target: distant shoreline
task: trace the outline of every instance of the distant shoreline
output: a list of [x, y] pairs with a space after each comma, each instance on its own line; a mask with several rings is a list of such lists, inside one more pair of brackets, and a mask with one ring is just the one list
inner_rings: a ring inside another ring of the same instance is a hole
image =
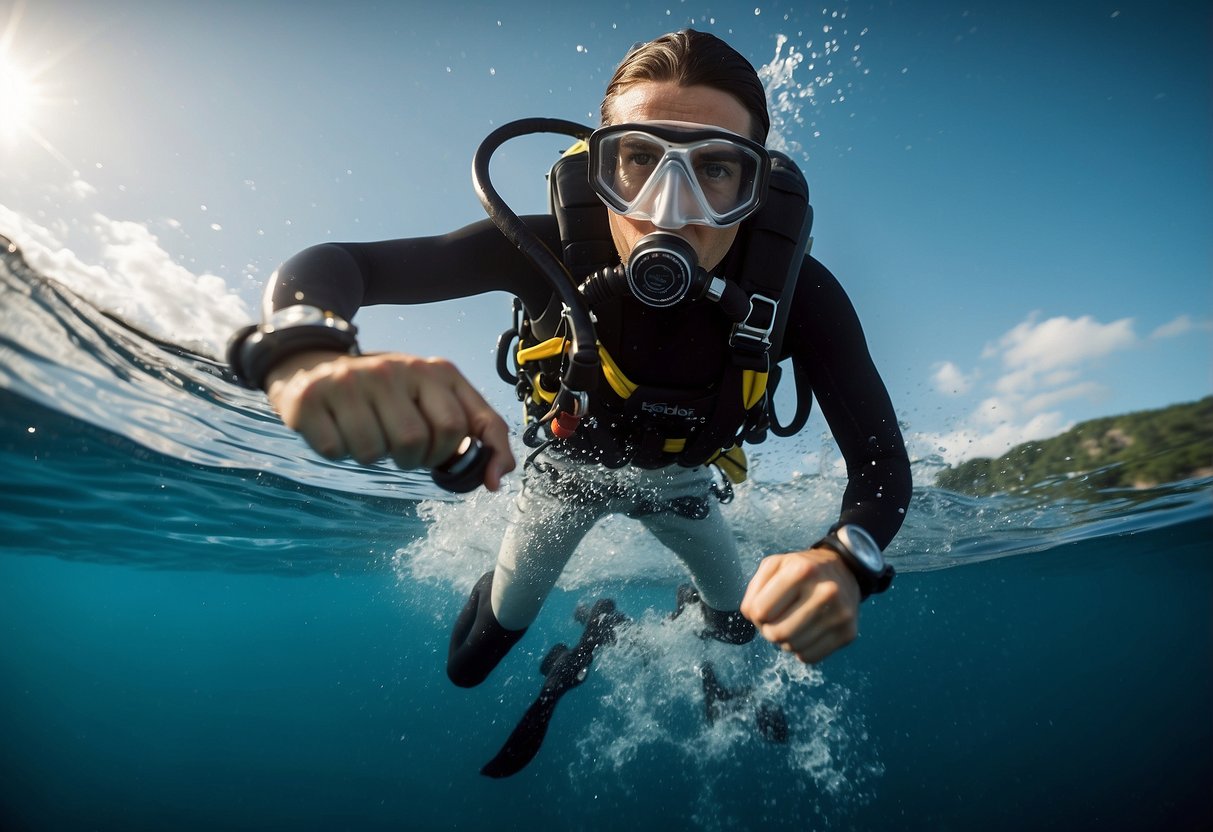
[[999, 458], [974, 458], [938, 473], [935, 486], [975, 496], [1024, 491], [1049, 481], [1081, 479], [1085, 489], [1124, 488], [1144, 489], [1171, 482], [1213, 476], [1213, 395], [1194, 402], [1084, 421], [1057, 437], [1020, 444]]

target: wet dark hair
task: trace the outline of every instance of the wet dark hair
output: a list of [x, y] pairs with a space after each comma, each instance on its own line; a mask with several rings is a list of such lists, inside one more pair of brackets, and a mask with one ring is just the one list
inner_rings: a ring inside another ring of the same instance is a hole
[[734, 96], [752, 116], [751, 138], [764, 145], [770, 128], [770, 120], [764, 88], [752, 64], [738, 52], [717, 36], [688, 29], [665, 35], [633, 48], [619, 65], [607, 87], [601, 107], [602, 124], [609, 124], [608, 110], [616, 98], [634, 84], [647, 81], [660, 82], [674, 81], [681, 86], [705, 85]]

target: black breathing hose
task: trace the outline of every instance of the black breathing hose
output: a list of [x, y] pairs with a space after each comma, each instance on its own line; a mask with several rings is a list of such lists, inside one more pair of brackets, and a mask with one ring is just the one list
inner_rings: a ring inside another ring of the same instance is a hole
[[489, 217], [498, 228], [540, 271], [564, 306], [570, 325], [572, 345], [569, 366], [562, 382], [563, 392], [576, 396], [587, 393], [596, 382], [599, 368], [596, 333], [585, 302], [564, 265], [505, 203], [492, 185], [489, 173], [489, 163], [494, 152], [508, 140], [522, 136], [540, 133], [554, 133], [585, 140], [592, 132], [591, 128], [566, 120], [542, 118], [528, 118], [510, 122], [494, 130], [483, 140], [473, 158], [472, 177], [475, 191]]
[[[540, 133], [556, 133], [579, 139], [586, 139], [593, 129], [577, 123], [558, 119], [530, 118], [510, 122], [491, 132], [482, 142], [473, 157], [472, 176], [474, 189], [489, 217], [498, 228], [542, 274], [564, 306], [570, 327], [572, 344], [569, 365], [549, 416], [556, 417], [561, 411], [573, 417], [573, 426], [583, 416], [588, 403], [588, 395], [599, 375], [599, 360], [596, 333], [585, 302], [563, 264], [507, 205], [491, 184], [489, 165], [493, 153], [508, 140], [525, 135]], [[447, 490], [463, 494], [481, 485], [491, 453], [478, 438], [468, 437], [452, 459], [432, 470], [431, 475], [436, 484]], [[497, 372], [507, 378], [500, 365]], [[555, 430], [570, 429], [557, 424]]]

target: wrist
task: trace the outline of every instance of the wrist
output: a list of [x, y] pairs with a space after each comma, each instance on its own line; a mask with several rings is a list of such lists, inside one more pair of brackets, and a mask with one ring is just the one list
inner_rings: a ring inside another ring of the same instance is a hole
[[862, 599], [887, 590], [895, 574], [893, 567], [887, 564], [879, 547], [868, 533], [860, 527], [852, 524], [840, 526], [815, 543], [813, 548], [824, 548], [834, 551], [858, 582]]
[[322, 364], [347, 355], [348, 353], [334, 350], [323, 349], [301, 352], [288, 355], [274, 365], [265, 375], [264, 386], [267, 392], [271, 390], [276, 383], [289, 381], [292, 376], [299, 372], [310, 370]]

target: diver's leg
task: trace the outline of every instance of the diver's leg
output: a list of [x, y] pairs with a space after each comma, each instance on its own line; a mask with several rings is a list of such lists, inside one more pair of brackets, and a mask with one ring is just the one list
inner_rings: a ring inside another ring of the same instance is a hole
[[492, 611], [504, 626], [515, 629], [527, 627], [533, 621], [576, 547], [601, 515], [601, 505], [587, 504], [539, 491], [520, 500], [502, 543], [496, 565], [492, 597]]
[[551, 480], [539, 471], [524, 484], [523, 491], [512, 510], [511, 521], [502, 542], [495, 569], [480, 578], [453, 628], [447, 666], [448, 675], [457, 686], [470, 687], [480, 684], [522, 636], [533, 620], [577, 545], [599, 515], [597, 506], [559, 496], [548, 488]]
[[705, 469], [685, 469], [671, 475], [669, 483], [661, 487], [667, 500], [665, 509], [639, 518], [650, 531], [679, 557], [689, 570], [700, 600], [709, 636], [730, 643], [747, 643], [757, 633], [752, 625], [739, 611], [747, 582], [733, 533], [721, 513], [718, 502], [709, 492], [711, 477]]
[[448, 678], [459, 687], [472, 687], [481, 683], [513, 646], [525, 634], [525, 629], [508, 630], [498, 622], [491, 609], [491, 591], [494, 573], [489, 570], [477, 581], [453, 628], [450, 640], [447, 667]]

